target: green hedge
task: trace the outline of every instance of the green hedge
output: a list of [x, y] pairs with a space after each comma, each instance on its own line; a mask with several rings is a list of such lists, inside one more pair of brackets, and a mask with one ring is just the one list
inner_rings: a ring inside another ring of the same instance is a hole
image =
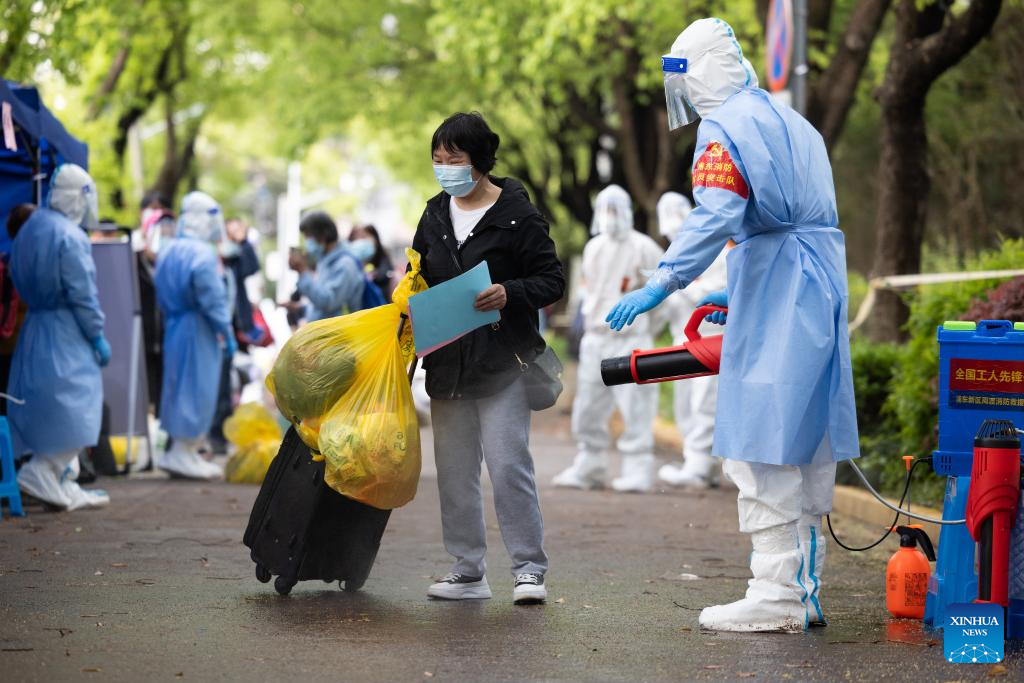
[[[855, 389], [857, 393], [858, 419], [861, 429], [862, 467], [875, 475], [889, 494], [899, 494], [905, 473], [901, 455], [925, 456], [937, 448], [937, 402], [938, 350], [936, 328], [947, 320], [963, 319], [976, 300], [985, 300], [991, 291], [1005, 281], [999, 280], [976, 281], [924, 286], [905, 296], [911, 310], [907, 329], [910, 334], [910, 342], [901, 346], [874, 344], [857, 338], [852, 346]], [[963, 264], [962, 269], [969, 271], [1019, 268], [1024, 262], [1024, 239], [1005, 240], [999, 250], [982, 253]], [[934, 504], [941, 503], [944, 480], [930, 474], [915, 477], [914, 500]]]

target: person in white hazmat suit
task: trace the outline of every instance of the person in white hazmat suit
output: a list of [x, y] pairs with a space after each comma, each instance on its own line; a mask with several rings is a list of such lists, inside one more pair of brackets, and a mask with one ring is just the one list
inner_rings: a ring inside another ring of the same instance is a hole
[[554, 486], [583, 489], [600, 488], [606, 483], [610, 442], [609, 420], [616, 406], [623, 418], [624, 431], [616, 444], [622, 457], [621, 476], [611, 481], [611, 487], [618, 492], [646, 492], [655, 484], [655, 467], [653, 423], [657, 409], [658, 390], [655, 385], [606, 387], [602, 381], [600, 367], [602, 359], [631, 353], [632, 349], [652, 347], [653, 343], [650, 325], [645, 321], [623, 334], [613, 333], [604, 322], [604, 315], [619, 298], [645, 280], [657, 265], [664, 251], [652, 238], [634, 229], [632, 203], [629, 194], [618, 185], [611, 185], [596, 195], [591, 233], [595, 235], [585, 246], [582, 263], [583, 283], [582, 313], [585, 327], [580, 346], [576, 393], [572, 417], [572, 432], [579, 449], [572, 465], [554, 478]]
[[100, 307], [90, 242], [85, 230], [98, 226], [97, 185], [83, 168], [73, 164], [63, 164], [56, 169], [50, 183], [47, 208], [35, 209], [13, 236], [10, 265], [13, 282], [29, 309], [14, 355], [7, 391], [20, 401], [9, 401], [8, 412], [16, 456], [28, 451], [34, 455], [17, 473], [19, 488], [56, 509], [71, 510], [104, 506], [111, 500], [103, 490], [83, 490], [77, 483], [80, 450], [96, 444], [101, 426], [103, 395], [101, 368], [111, 360], [111, 348], [104, 335], [104, 315]]
[[[658, 478], [673, 486], [697, 489], [704, 489], [717, 486], [721, 469], [720, 460], [712, 456], [712, 448], [718, 387], [718, 376], [706, 376], [673, 383], [674, 397], [674, 419], [683, 439], [683, 461], [664, 464], [658, 471]], [[723, 251], [709, 268], [684, 290], [666, 300], [664, 308], [675, 346], [687, 342], [684, 329], [693, 312], [708, 294], [724, 289], [726, 285], [726, 250]], [[668, 191], [658, 200], [657, 213], [661, 235], [671, 240], [679, 231], [692, 208], [691, 202], [682, 194]], [[705, 321], [699, 329], [702, 336], [721, 334], [721, 328]]]
[[[729, 24], [710, 17], [687, 26], [662, 61], [671, 129], [701, 119], [692, 171], [695, 206], [645, 287], [627, 294], [606, 317], [612, 329], [622, 329], [703, 274], [731, 238], [737, 244], [728, 254], [728, 290], [705, 296], [705, 301], [728, 306], [728, 323], [723, 341], [713, 453], [724, 458], [724, 470], [738, 488], [739, 529], [752, 537], [751, 574], [744, 599], [702, 610], [699, 625], [707, 630], [803, 632], [809, 625], [824, 625], [820, 578], [826, 557], [821, 518], [831, 510], [837, 462], [860, 456], [847, 322], [848, 306], [845, 242], [839, 223], [831, 166], [822, 136], [802, 117], [761, 90]], [[715, 313], [711, 322], [725, 322], [725, 314]]]

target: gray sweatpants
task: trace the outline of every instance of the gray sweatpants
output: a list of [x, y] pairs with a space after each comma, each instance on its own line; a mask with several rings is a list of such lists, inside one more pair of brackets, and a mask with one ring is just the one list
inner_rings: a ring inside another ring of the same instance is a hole
[[545, 574], [549, 562], [543, 547], [543, 524], [535, 481], [533, 461], [529, 448], [530, 411], [522, 378], [517, 380], [494, 396], [473, 400], [431, 400], [431, 414], [445, 548], [456, 560], [452, 571], [469, 576], [485, 575], [486, 533], [480, 477], [482, 459], [486, 462], [493, 489], [496, 513], [504, 543], [511, 558], [513, 575], [523, 572]]

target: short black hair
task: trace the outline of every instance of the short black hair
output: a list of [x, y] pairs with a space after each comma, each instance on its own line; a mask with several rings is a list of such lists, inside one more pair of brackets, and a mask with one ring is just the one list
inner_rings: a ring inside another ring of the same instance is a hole
[[29, 203], [25, 203], [16, 206], [11, 209], [7, 217], [6, 228], [10, 239], [14, 240], [23, 224], [28, 220], [37, 207], [33, 204]]
[[431, 154], [441, 147], [451, 153], [461, 151], [468, 155], [473, 167], [482, 174], [489, 174], [496, 164], [496, 153], [500, 143], [500, 137], [493, 132], [479, 112], [462, 113], [451, 114], [434, 132], [431, 144]]
[[156, 190], [151, 190], [145, 194], [140, 204], [140, 209], [144, 210], [154, 203], [158, 204], [159, 208], [168, 209], [172, 209], [172, 203], [171, 199], [161, 192]]
[[313, 211], [302, 217], [300, 224], [300, 231], [304, 234], [314, 238], [319, 241], [329, 244], [338, 240], [338, 232], [336, 224], [330, 216], [324, 211]]

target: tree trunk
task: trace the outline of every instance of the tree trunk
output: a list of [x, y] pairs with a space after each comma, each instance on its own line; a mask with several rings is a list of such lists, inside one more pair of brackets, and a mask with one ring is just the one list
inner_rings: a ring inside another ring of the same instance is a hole
[[185, 142], [179, 147], [177, 131], [177, 125], [174, 120], [175, 110], [173, 97], [167, 95], [165, 115], [166, 124], [165, 145], [165, 155], [158, 177], [150, 190], [158, 192], [174, 201], [182, 180], [189, 176], [191, 166], [194, 158], [195, 146], [201, 126], [202, 118], [198, 118], [185, 125]]
[[[882, 114], [882, 148], [878, 175], [879, 199], [876, 225], [877, 237], [873, 276], [919, 273], [930, 183], [927, 164], [927, 137], [925, 114], [927, 94], [936, 79], [959, 62], [988, 33], [999, 14], [1002, 0], [971, 0], [966, 10], [955, 16], [949, 14], [950, 5], [935, 3], [920, 7], [916, 0], [898, 0], [895, 33], [884, 80], [879, 92]], [[867, 330], [876, 341], [900, 341], [905, 335], [903, 328], [910, 312], [896, 294], [882, 291]]]
[[[879, 192], [877, 236], [873, 276], [920, 272], [921, 254], [930, 182], [927, 163], [927, 136], [924, 115], [924, 101], [915, 97], [907, 101], [883, 102], [881, 154], [877, 180]], [[893, 341], [902, 340], [906, 337], [902, 327], [910, 312], [898, 293], [883, 290], [878, 293], [878, 298], [868, 330], [875, 338]]]
[[815, 81], [808, 93], [807, 118], [821, 133], [829, 151], [838, 140], [857, 95], [859, 82], [866, 66], [872, 45], [881, 27], [892, 0], [860, 0], [854, 8], [842, 35], [838, 41], [837, 49], [828, 66]]
[[131, 33], [125, 32], [121, 36], [124, 44], [115, 56], [98, 91], [94, 96], [86, 119], [91, 121], [97, 118], [105, 106], [109, 97], [115, 90], [127, 64], [131, 51]]

